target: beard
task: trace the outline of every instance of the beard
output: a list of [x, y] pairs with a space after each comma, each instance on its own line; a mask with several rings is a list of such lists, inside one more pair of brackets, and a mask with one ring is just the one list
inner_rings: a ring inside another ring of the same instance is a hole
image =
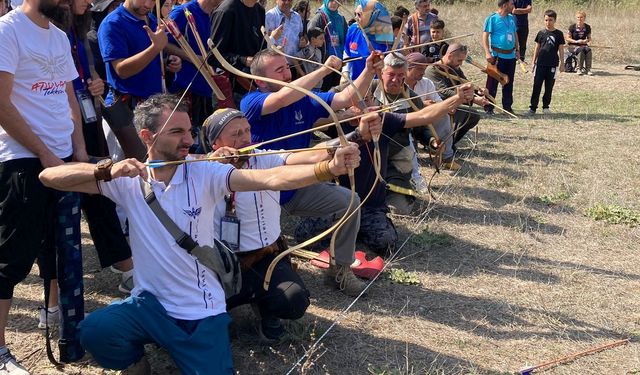
[[61, 5], [55, 0], [41, 0], [38, 8], [39, 12], [49, 19], [59, 28], [65, 31], [69, 29], [71, 25], [71, 11], [69, 6], [65, 5]]

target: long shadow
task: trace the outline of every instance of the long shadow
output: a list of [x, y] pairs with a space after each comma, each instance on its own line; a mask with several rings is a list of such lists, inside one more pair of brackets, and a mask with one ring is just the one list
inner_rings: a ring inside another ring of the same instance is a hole
[[594, 122], [609, 121], [619, 123], [637, 122], [640, 118], [640, 116], [630, 115], [605, 114], [591, 113], [574, 113], [554, 112], [553, 114], [541, 117], [536, 117], [536, 119], [540, 119], [545, 121], [560, 120], [568, 120], [576, 122], [578, 121], [583, 122]]
[[510, 178], [517, 179], [527, 176], [526, 172], [507, 167], [498, 167], [482, 166], [472, 160], [464, 160], [464, 168], [471, 170], [473, 172], [466, 176], [471, 177], [482, 177], [495, 175], [500, 174], [507, 176]]
[[640, 78], [640, 72], [637, 73], [639, 74], [625, 73], [621, 73], [606, 71], [600, 70], [596, 72], [594, 72], [594, 76], [612, 77], [615, 76], [625, 76], [629, 77]]
[[485, 202], [493, 208], [498, 209], [510, 204], [516, 204], [520, 202], [524, 203], [527, 207], [537, 211], [563, 213], [576, 213], [574, 208], [561, 203], [551, 204], [545, 204], [536, 197], [522, 197], [506, 192], [479, 187], [460, 186], [457, 189], [462, 195], [479, 199]]
[[564, 232], [564, 228], [556, 225], [541, 222], [534, 217], [525, 213], [519, 213], [499, 211], [501, 212], [481, 209], [474, 209], [457, 205], [439, 205], [432, 212], [431, 217], [450, 222], [492, 226], [499, 226], [515, 228], [519, 228], [523, 231], [532, 230], [547, 234], [560, 235]]
[[566, 160], [541, 153], [536, 153], [527, 155], [496, 151], [485, 148], [479, 148], [477, 152], [478, 157], [484, 159], [501, 161], [536, 162], [544, 163], [545, 165], [558, 164], [556, 163], [567, 164]]
[[[373, 330], [349, 328], [338, 324], [322, 341], [318, 349], [310, 354], [310, 360], [302, 363], [311, 366], [306, 373], [356, 374], [383, 373], [465, 373], [500, 374], [500, 372], [486, 368], [466, 359], [446, 354], [435, 349], [396, 339], [378, 337]], [[280, 374], [286, 373], [304, 353], [304, 348], [308, 348], [331, 324], [331, 320], [307, 312], [303, 318], [295, 322], [287, 323], [289, 341], [270, 347], [258, 344], [251, 316], [234, 314], [234, 323], [235, 327], [232, 331], [232, 350], [234, 354], [234, 362], [236, 371], [241, 374], [253, 374], [257, 373]], [[333, 359], [337, 353], [339, 360]], [[413, 371], [406, 368], [407, 363]], [[300, 373], [299, 368], [293, 373]], [[412, 337], [416, 334], [410, 333]]]

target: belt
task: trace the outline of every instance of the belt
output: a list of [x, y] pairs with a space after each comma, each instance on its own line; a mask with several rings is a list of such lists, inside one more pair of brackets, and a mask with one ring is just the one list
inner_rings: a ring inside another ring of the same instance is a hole
[[515, 47], [509, 50], [499, 48], [492, 46], [491, 49], [496, 52], [504, 54], [508, 54], [512, 53], [515, 49]]
[[245, 271], [251, 268], [252, 266], [260, 261], [267, 256], [273, 254], [278, 254], [283, 251], [287, 249], [286, 243], [282, 237], [279, 237], [276, 241], [269, 245], [259, 249], [243, 252], [236, 253], [237, 256], [241, 265], [241, 270]]

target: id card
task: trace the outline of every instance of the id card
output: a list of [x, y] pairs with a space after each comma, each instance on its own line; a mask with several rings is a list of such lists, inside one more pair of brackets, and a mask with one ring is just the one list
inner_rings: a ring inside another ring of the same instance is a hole
[[225, 216], [221, 218], [220, 228], [221, 240], [226, 242], [231, 250], [235, 251], [239, 250], [240, 232], [240, 222], [238, 218], [231, 216]]
[[87, 91], [88, 90], [75, 90], [76, 95], [80, 108], [84, 123], [89, 123], [97, 121], [97, 117], [94, 105], [93, 98]]
[[512, 42], [514, 40], [513, 38], [513, 34], [509, 33], [508, 35], [507, 33], [507, 40], [508, 42]]
[[336, 47], [339, 45], [340, 41], [339, 35], [332, 33], [331, 32], [330, 37], [331, 46]]

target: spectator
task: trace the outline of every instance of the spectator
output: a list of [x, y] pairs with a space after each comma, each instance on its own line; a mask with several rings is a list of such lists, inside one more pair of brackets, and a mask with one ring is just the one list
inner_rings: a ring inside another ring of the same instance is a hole
[[[322, 61], [326, 61], [329, 56], [335, 56], [342, 59], [344, 48], [345, 38], [347, 31], [347, 23], [344, 17], [339, 12], [340, 2], [335, 0], [323, 0], [323, 6], [318, 9], [308, 24], [310, 28], [314, 27], [323, 30], [325, 37], [325, 41], [322, 50]], [[339, 84], [341, 78], [339, 74], [333, 72], [324, 78], [321, 90], [326, 91]]]

